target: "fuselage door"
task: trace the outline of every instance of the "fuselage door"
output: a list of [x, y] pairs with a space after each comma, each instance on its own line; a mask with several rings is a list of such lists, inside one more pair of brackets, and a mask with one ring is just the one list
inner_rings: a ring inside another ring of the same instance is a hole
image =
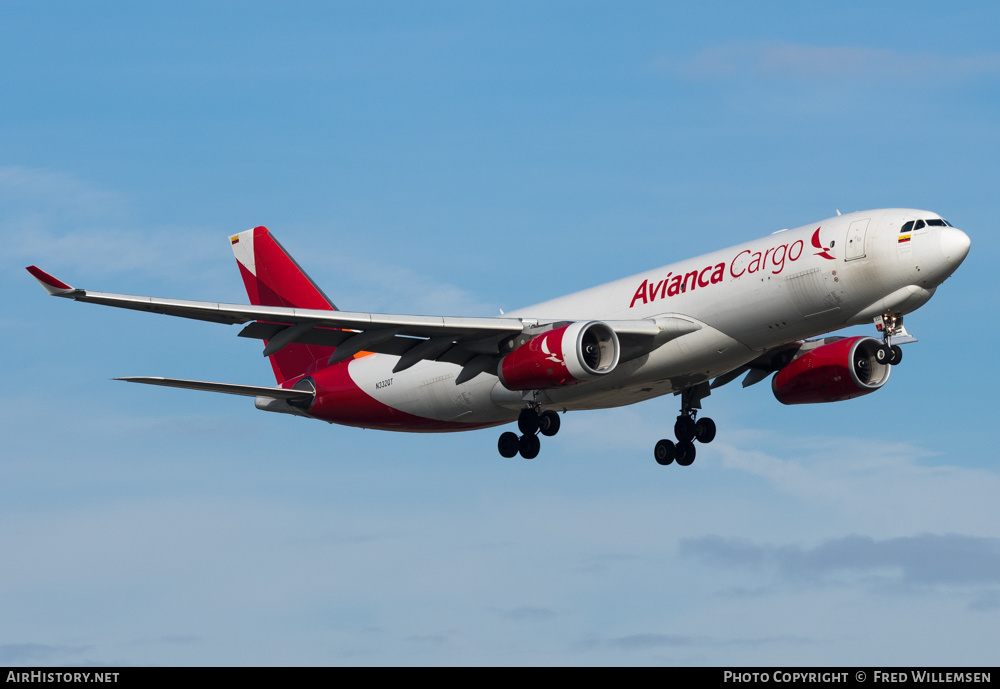
[[866, 257], [865, 247], [866, 235], [870, 220], [869, 218], [852, 221], [848, 231], [845, 261]]

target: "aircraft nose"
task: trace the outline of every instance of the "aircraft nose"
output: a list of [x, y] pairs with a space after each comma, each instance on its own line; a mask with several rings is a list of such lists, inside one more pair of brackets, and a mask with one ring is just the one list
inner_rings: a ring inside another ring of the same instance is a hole
[[947, 264], [952, 272], [962, 263], [968, 254], [971, 246], [971, 241], [967, 234], [957, 228], [951, 227], [945, 227], [941, 229], [939, 239], [940, 247], [946, 266]]

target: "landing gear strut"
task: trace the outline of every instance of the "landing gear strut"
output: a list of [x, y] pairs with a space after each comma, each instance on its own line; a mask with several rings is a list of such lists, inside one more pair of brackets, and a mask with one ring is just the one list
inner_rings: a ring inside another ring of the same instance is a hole
[[903, 325], [903, 316], [899, 314], [887, 314], [874, 318], [876, 329], [882, 333], [883, 343], [875, 352], [875, 358], [879, 363], [897, 365], [902, 361], [902, 351], [900, 347], [892, 344], [892, 337], [909, 337]]
[[711, 393], [707, 382], [684, 389], [681, 393], [682, 406], [674, 426], [674, 432], [677, 442], [666, 439], [659, 440], [654, 447], [654, 459], [661, 465], [670, 465], [675, 459], [680, 466], [688, 466], [693, 463], [696, 455], [695, 440], [701, 443], [710, 443], [716, 436], [716, 425], [712, 419], [706, 418], [697, 419], [697, 410], [701, 408], [700, 401]]
[[538, 434], [550, 437], [556, 435], [562, 422], [554, 410], [539, 411], [538, 404], [524, 408], [520, 413], [518, 419], [518, 427], [522, 435], [520, 436], [512, 432], [506, 432], [501, 435], [498, 442], [499, 453], [506, 458], [511, 458], [520, 453], [524, 459], [533, 459], [538, 455], [540, 448], [540, 439]]

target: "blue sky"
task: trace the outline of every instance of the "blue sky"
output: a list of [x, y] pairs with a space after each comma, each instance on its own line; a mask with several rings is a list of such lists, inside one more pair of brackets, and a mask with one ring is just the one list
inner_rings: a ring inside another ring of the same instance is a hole
[[[832, 664], [993, 664], [1000, 621], [1000, 473], [997, 468], [995, 221], [1000, 215], [1000, 47], [995, 36], [1000, 10], [988, 3], [841, 3], [828, 8], [780, 3], [370, 3], [145, 5], [1, 2], [0, 12], [0, 218], [4, 383], [0, 391], [0, 553], [0, 664]], [[654, 464], [651, 447], [670, 432], [676, 399], [567, 417], [534, 461], [500, 459], [494, 432], [401, 436], [260, 413], [246, 399], [113, 383], [115, 376], [158, 375], [269, 385], [258, 343], [236, 338], [237, 329], [49, 299], [22, 268], [32, 263], [88, 289], [221, 301], [246, 301], [226, 236], [265, 223], [342, 309], [487, 316], [835, 214], [885, 206], [928, 207], [972, 237], [970, 258], [906, 325], [919, 339], [883, 390], [852, 402], [796, 408], [778, 405], [767, 386], [719, 388], [705, 403], [721, 432], [688, 470]]]

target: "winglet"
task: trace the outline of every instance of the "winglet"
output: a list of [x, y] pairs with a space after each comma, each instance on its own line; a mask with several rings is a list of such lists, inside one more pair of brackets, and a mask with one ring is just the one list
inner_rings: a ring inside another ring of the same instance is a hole
[[33, 265], [25, 269], [39, 282], [49, 295], [58, 296], [69, 296], [73, 294], [82, 292], [82, 290], [77, 290], [65, 283]]

